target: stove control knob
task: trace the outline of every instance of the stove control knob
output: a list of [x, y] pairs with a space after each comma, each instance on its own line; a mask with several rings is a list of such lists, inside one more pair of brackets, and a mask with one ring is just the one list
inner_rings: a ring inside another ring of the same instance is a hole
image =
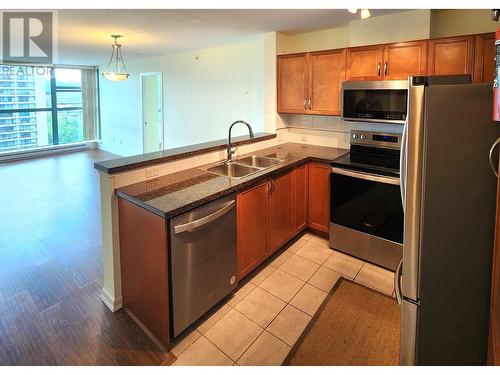
[[361, 134], [360, 137], [361, 140], [365, 140], [366, 138], [367, 137], [363, 134]]
[[359, 137], [357, 133], [353, 133], [352, 136], [353, 139], [358, 139], [358, 137]]

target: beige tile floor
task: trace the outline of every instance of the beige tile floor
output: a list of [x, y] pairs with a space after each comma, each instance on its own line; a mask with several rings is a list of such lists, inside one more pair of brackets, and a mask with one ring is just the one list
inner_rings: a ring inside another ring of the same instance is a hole
[[280, 365], [340, 276], [344, 277], [389, 295], [394, 293], [392, 272], [328, 248], [328, 240], [306, 232], [291, 244], [279, 252], [242, 281], [238, 290], [216, 307], [212, 313], [179, 341], [171, 351], [178, 357], [173, 365]]

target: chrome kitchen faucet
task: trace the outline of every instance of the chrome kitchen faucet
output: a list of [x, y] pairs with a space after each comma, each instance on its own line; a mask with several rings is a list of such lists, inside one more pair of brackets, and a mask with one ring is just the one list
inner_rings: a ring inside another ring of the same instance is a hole
[[246, 122], [241, 120], [237, 120], [230, 125], [229, 130], [228, 140], [227, 149], [227, 156], [226, 163], [231, 163], [232, 161], [232, 156], [235, 151], [232, 150], [231, 133], [231, 131], [234, 125], [240, 123], [245, 124], [248, 128], [251, 140], [252, 139], [254, 138], [254, 134], [252, 128], [250, 124]]

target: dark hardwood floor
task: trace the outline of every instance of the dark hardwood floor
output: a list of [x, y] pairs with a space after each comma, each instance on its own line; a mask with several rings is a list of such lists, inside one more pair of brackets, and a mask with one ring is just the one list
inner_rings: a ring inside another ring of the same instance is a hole
[[100, 300], [102, 273], [99, 188], [98, 174], [93, 167], [93, 161], [114, 158], [112, 154], [97, 150], [86, 151], [4, 164], [0, 164], [0, 365], [150, 365], [169, 364], [173, 359], [172, 354], [161, 351], [123, 311], [112, 313]]

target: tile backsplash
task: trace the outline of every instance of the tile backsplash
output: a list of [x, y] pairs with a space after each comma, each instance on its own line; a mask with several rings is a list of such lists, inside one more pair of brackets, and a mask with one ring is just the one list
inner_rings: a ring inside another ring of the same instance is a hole
[[299, 115], [289, 114], [282, 114], [280, 117], [284, 126], [289, 130], [290, 141], [304, 143], [344, 148], [349, 148], [349, 138], [350, 130], [358, 130], [375, 131], [393, 133], [402, 133], [403, 129], [402, 125], [387, 124], [383, 123], [377, 124], [373, 123], [344, 121], [338, 116]]

